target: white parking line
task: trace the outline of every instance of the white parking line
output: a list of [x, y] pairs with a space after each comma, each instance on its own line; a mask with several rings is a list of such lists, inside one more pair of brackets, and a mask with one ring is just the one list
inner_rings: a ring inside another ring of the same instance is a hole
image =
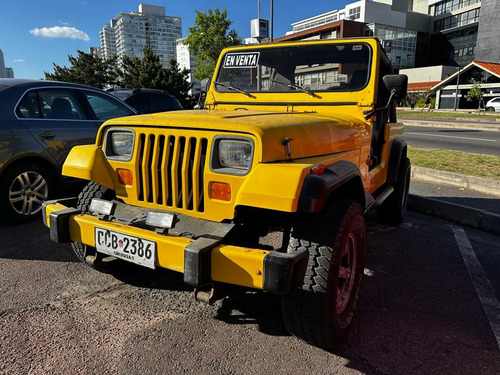
[[478, 260], [476, 255], [463, 229], [462, 228], [451, 225], [451, 228], [453, 232], [465, 264], [467, 268], [472, 281], [487, 317], [497, 342], [499, 348], [500, 350], [500, 304], [497, 298], [496, 298], [494, 290], [481, 265]]
[[493, 139], [478, 138], [466, 137], [458, 136], [440, 135], [431, 133], [411, 132], [405, 132], [405, 134], [419, 135], [426, 136], [436, 137], [449, 138], [459, 139], [468, 140], [472, 140], [488, 142], [497, 142], [497, 140]]

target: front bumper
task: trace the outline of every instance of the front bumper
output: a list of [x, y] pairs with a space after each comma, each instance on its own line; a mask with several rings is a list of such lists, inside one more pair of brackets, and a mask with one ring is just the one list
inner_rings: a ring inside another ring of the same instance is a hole
[[[228, 231], [225, 224], [211, 222], [180, 215], [179, 222], [184, 222], [183, 234], [186, 227], [196, 227], [195, 234], [191, 233], [189, 237], [170, 234], [159, 234], [152, 228], [148, 229], [113, 220], [105, 220], [89, 214], [83, 214], [69, 204], [72, 200], [62, 200], [58, 201], [48, 201], [43, 204], [43, 222], [50, 230], [50, 237], [52, 241], [60, 243], [71, 242], [78, 242], [95, 248], [95, 230], [99, 228], [124, 234], [155, 242], [157, 251], [155, 266], [183, 273], [185, 283], [198, 288], [210, 285], [213, 281], [263, 290], [269, 292], [283, 294], [302, 284], [308, 259], [308, 251], [289, 254], [266, 250], [222, 244], [223, 237]], [[126, 210], [128, 205], [118, 203]]]

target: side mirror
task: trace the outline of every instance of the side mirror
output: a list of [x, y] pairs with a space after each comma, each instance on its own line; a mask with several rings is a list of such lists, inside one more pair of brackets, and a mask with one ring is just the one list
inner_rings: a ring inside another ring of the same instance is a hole
[[407, 75], [401, 74], [387, 75], [383, 77], [383, 82], [389, 93], [391, 93], [393, 99], [401, 99], [405, 97], [407, 93], [408, 78]]
[[204, 78], [200, 83], [200, 93], [199, 95], [197, 104], [195, 105], [195, 109], [204, 109], [204, 102], [206, 98], [206, 95], [209, 89], [211, 82], [210, 78]]
[[201, 80], [201, 92], [203, 93], [207, 93], [209, 89], [211, 82], [210, 78], [203, 78], [205, 79]]

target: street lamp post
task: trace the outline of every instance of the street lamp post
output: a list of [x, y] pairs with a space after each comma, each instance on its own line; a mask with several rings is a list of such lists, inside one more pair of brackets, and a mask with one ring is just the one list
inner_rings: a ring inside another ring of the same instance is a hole
[[460, 77], [460, 73], [461, 69], [459, 65], [458, 69], [457, 82], [455, 90], [455, 96], [454, 107], [454, 111], [458, 110], [457, 109], [458, 97], [459, 83]]

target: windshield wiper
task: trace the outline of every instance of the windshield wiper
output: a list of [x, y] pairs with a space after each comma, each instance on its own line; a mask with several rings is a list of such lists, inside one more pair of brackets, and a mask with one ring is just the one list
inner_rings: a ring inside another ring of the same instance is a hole
[[271, 79], [272, 82], [281, 84], [286, 86], [292, 89], [306, 93], [314, 97], [319, 97], [315, 92], [309, 89], [303, 88], [303, 87], [287, 83], [277, 80]]
[[246, 91], [242, 89], [228, 85], [227, 84], [215, 81], [213, 83], [224, 87], [228, 89], [245, 95], [252, 98], [256, 98], [255, 97]]

